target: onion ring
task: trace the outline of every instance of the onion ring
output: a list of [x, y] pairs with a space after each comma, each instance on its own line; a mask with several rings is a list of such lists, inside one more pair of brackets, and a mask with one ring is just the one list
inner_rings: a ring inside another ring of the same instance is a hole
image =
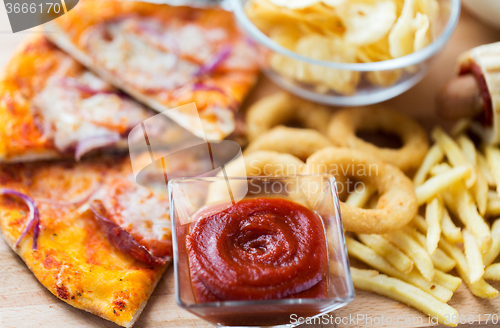
[[[290, 176], [299, 175], [305, 168], [305, 163], [293, 155], [275, 152], [276, 151], [256, 151], [244, 156], [243, 159], [245, 164], [245, 168], [242, 167], [241, 162], [237, 161], [234, 161], [225, 166], [225, 174], [229, 177], [273, 176]], [[225, 194], [227, 188], [225, 184], [212, 184], [209, 189], [208, 196], [206, 201], [208, 204], [213, 203], [219, 200], [218, 195]], [[219, 178], [220, 177], [224, 176], [223, 171], [218, 173]], [[238, 191], [232, 190], [233, 194], [238, 194]]]
[[232, 165], [230, 164], [226, 166], [226, 172], [229, 177], [253, 176], [276, 176], [297, 175], [301, 173], [301, 171], [305, 165], [305, 163], [293, 155], [281, 153], [273, 151], [256, 151], [244, 156], [244, 160], [246, 168], [246, 172], [241, 172], [239, 165]]
[[[380, 106], [372, 107], [353, 108], [343, 109], [333, 115], [328, 128], [328, 135], [333, 143], [341, 147], [352, 148], [377, 157], [386, 162], [395, 165], [405, 172], [410, 172], [418, 168], [426, 155], [429, 145], [425, 131], [416, 121], [398, 112]], [[382, 131], [397, 134], [401, 139], [404, 146], [398, 149], [380, 148], [357, 137], [355, 133], [359, 130], [373, 132]]]
[[306, 160], [309, 156], [318, 150], [327, 147], [332, 146], [332, 144], [326, 136], [315, 130], [309, 129], [290, 128], [283, 126], [277, 126], [257, 137], [254, 141], [249, 144], [244, 153], [247, 154], [262, 150], [268, 150], [291, 154], [302, 160]]
[[352, 149], [331, 147], [320, 150], [312, 155], [307, 160], [307, 170], [308, 174], [330, 173], [336, 176], [342, 175], [352, 177], [361, 182], [376, 186], [379, 196], [378, 202], [375, 209], [364, 209], [351, 206], [341, 201], [340, 205], [344, 228], [348, 231], [369, 234], [380, 234], [399, 229], [411, 221], [417, 213], [418, 206], [412, 181], [398, 168], [390, 164], [385, 163], [374, 157]]
[[308, 102], [295, 97], [285, 92], [280, 92], [261, 99], [250, 107], [246, 116], [247, 128], [247, 137], [250, 142], [254, 140], [265, 132], [278, 125], [284, 125], [291, 122], [299, 122], [306, 128], [317, 130], [322, 133], [326, 133], [331, 115], [331, 111], [326, 107]]

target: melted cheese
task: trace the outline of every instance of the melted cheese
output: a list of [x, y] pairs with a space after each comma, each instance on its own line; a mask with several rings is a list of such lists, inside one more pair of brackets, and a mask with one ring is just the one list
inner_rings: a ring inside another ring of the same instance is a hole
[[[87, 46], [96, 59], [102, 63], [106, 68], [116, 73], [123, 82], [144, 90], [171, 90], [191, 82], [198, 68], [197, 64], [179, 58], [173, 49], [167, 49], [160, 47], [158, 42], [148, 42], [149, 38], [145, 38], [141, 33], [137, 33], [140, 29], [141, 24], [150, 25], [154, 22], [144, 23], [133, 18], [128, 18], [117, 22], [113, 22], [97, 28], [89, 32], [87, 38]], [[183, 41], [190, 44], [189, 38]], [[159, 38], [164, 37], [160, 34]]]
[[[258, 69], [258, 57], [256, 51], [239, 30], [232, 13], [218, 9], [202, 9], [149, 4], [143, 2], [108, 0], [104, 2], [99, 0], [82, 0], [77, 7], [49, 24], [44, 25], [48, 30], [52, 27], [62, 33], [46, 34], [50, 39], [70, 53], [84, 61], [109, 81], [123, 90], [132, 94], [160, 112], [194, 102], [200, 112], [211, 107], [217, 107], [226, 111], [235, 111], [256, 80]], [[195, 74], [201, 65], [209, 66], [226, 48], [231, 48], [231, 53], [214, 71], [201, 75]], [[223, 92], [200, 90], [194, 86], [198, 83], [221, 89]], [[223, 127], [215, 135], [226, 137], [227, 129]]]
[[[163, 193], [156, 192], [146, 187], [138, 185], [133, 179], [133, 174], [127, 177], [129, 178], [122, 177], [109, 182], [105, 187], [101, 189], [94, 199], [100, 199], [106, 208], [112, 220], [132, 235], [136, 241], [145, 246], [153, 255], [160, 256], [172, 256], [171, 231], [171, 227], [168, 196]], [[163, 176], [159, 177], [164, 181]]]
[[97, 136], [104, 136], [119, 137], [124, 133], [150, 116], [144, 107], [133, 101], [119, 96], [109, 85], [89, 72], [84, 72], [81, 76], [71, 77], [64, 75], [55, 75], [50, 78], [45, 87], [33, 100], [33, 110], [39, 115], [43, 132], [46, 137], [53, 141], [58, 150], [63, 151], [73, 148], [81, 141]]

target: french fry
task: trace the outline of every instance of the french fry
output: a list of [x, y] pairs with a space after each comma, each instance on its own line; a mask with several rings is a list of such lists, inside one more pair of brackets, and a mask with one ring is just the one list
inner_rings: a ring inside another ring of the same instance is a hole
[[443, 239], [440, 239], [439, 246], [453, 258], [456, 260], [457, 264], [456, 269], [462, 279], [466, 284], [470, 290], [475, 296], [483, 298], [493, 298], [498, 296], [498, 291], [486, 282], [484, 278], [480, 278], [476, 283], [472, 283], [469, 276], [467, 262], [464, 255], [460, 249]]
[[472, 191], [476, 200], [477, 206], [480, 214], [483, 216], [485, 215], [487, 209], [488, 197], [487, 198], [489, 188], [487, 180], [485, 178], [478, 168], [474, 168], [476, 169], [476, 181], [473, 187], [472, 186]]
[[383, 237], [381, 235], [369, 234], [358, 234], [358, 238], [366, 245], [373, 249], [376, 253], [382, 256], [391, 264], [397, 269], [403, 273], [408, 273], [412, 271], [414, 264], [411, 259]]
[[491, 248], [482, 255], [483, 259], [484, 266], [488, 266], [495, 261], [495, 260], [500, 254], [500, 219], [498, 219], [493, 223], [491, 231], [492, 237], [492, 244]]
[[465, 255], [467, 263], [469, 275], [471, 283], [475, 283], [481, 278], [484, 273], [484, 266], [481, 253], [478, 247], [474, 236], [466, 228], [463, 232], [464, 243]]
[[476, 148], [473, 142], [465, 135], [461, 135], [456, 139], [469, 163], [474, 166], [474, 168], [476, 175], [476, 181], [472, 188], [473, 193], [478, 207], [479, 213], [484, 216], [486, 211], [487, 203], [488, 183], [477, 165], [477, 153]]
[[[358, 184], [358, 185], [355, 191], [349, 194], [349, 195], [345, 202], [347, 204], [355, 207], [362, 208], [364, 207], [370, 198], [377, 190], [374, 186], [370, 185]], [[363, 186], [364, 187], [359, 187], [359, 186]]]
[[439, 145], [441, 149], [445, 154], [449, 162], [455, 167], [465, 165], [471, 167], [471, 175], [467, 178], [466, 182], [466, 186], [469, 188], [473, 186], [475, 182], [476, 178], [475, 172], [460, 148], [454, 140], [449, 136], [440, 128], [436, 127], [432, 132], [432, 136], [435, 142]]
[[477, 164], [481, 172], [487, 181], [489, 186], [492, 187], [496, 187], [496, 183], [494, 178], [489, 168], [488, 163], [486, 157], [481, 153], [479, 152], [476, 154], [477, 158]]
[[406, 231], [407, 227], [403, 227], [403, 228], [399, 230], [394, 232], [388, 233], [385, 236], [389, 241], [395, 245], [413, 260], [417, 268], [425, 279], [432, 282], [434, 275], [434, 266], [431, 258], [429, 254], [419, 243], [419, 242], [412, 237], [411, 234]]
[[411, 222], [411, 224], [417, 228], [419, 232], [426, 234], [428, 226], [426, 220], [422, 216], [417, 214], [413, 219]]
[[399, 279], [394, 278], [381, 274], [375, 276], [371, 276], [359, 269], [351, 268], [351, 272], [354, 285], [357, 288], [369, 291], [391, 298], [421, 311], [431, 317], [438, 317], [438, 323], [453, 326], [457, 325], [445, 319], [459, 316], [458, 312], [452, 307], [447, 304], [440, 301], [427, 293], [416, 287]]
[[488, 200], [486, 213], [485, 215], [489, 217], [499, 216], [500, 214], [500, 199], [497, 194], [498, 193], [490, 191], [488, 194]]
[[458, 136], [458, 135], [462, 134], [468, 130], [470, 125], [470, 120], [468, 119], [459, 119], [454, 125], [451, 131], [451, 135], [454, 137]]
[[438, 244], [441, 234], [441, 222], [443, 217], [444, 211], [444, 205], [442, 199], [439, 197], [434, 197], [426, 206], [425, 216], [427, 223], [427, 236], [426, 240], [427, 242], [426, 246], [429, 254], [434, 254]]
[[370, 278], [377, 276], [380, 274], [377, 270], [365, 269], [359, 269], [354, 267], [350, 267], [351, 275], [356, 274], [357, 277], [361, 277]]
[[444, 154], [438, 144], [436, 144], [430, 148], [420, 167], [419, 168], [416, 173], [413, 180], [415, 187], [419, 186], [423, 184], [431, 168], [436, 164], [442, 161], [444, 157]]
[[450, 300], [453, 294], [450, 290], [434, 282], [427, 281], [422, 275], [414, 270], [408, 274], [404, 274], [395, 268], [383, 257], [379, 255], [369, 247], [351, 238], [346, 236], [346, 242], [348, 254], [353, 257], [358, 259], [375, 269], [390, 276], [397, 278], [418, 287], [424, 291], [429, 293], [442, 302], [446, 302]]
[[486, 146], [485, 149], [486, 156], [490, 172], [491, 172], [496, 185], [496, 189], [499, 199], [500, 197], [500, 149], [497, 148], [492, 146]]
[[463, 238], [462, 233], [460, 228], [456, 226], [454, 222], [453, 222], [447, 209], [445, 207], [443, 217], [441, 224], [442, 230], [442, 235], [449, 241], [453, 243], [462, 242]]
[[462, 134], [460, 134], [456, 139], [463, 153], [470, 164], [475, 165], [476, 165], [477, 159], [477, 155], [476, 148], [473, 142], [466, 135]]
[[461, 286], [462, 280], [461, 278], [446, 273], [440, 270], [435, 270], [435, 274], [434, 279], [433, 281], [454, 292]]
[[421, 205], [428, 201], [457, 182], [462, 180], [470, 175], [472, 171], [470, 166], [458, 166], [449, 170], [449, 171], [437, 175], [424, 182], [423, 184], [415, 188], [415, 192], [417, 197], [418, 204]]
[[435, 176], [441, 174], [442, 174], [452, 169], [452, 167], [447, 163], [438, 163], [431, 168], [430, 172], [431, 176]]
[[[442, 250], [440, 248], [436, 248], [435, 253], [431, 255], [431, 257], [434, 267], [444, 272], [450, 271], [456, 266], [456, 261], [450, 257]], [[407, 229], [407, 232], [411, 234], [413, 238], [419, 242], [422, 247], [426, 247], [427, 244], [425, 235], [418, 231], [410, 229]]]
[[496, 263], [489, 265], [485, 270], [485, 272], [483, 276], [484, 279], [489, 280], [500, 281], [500, 263]]
[[481, 215], [478, 213], [477, 208], [469, 192], [466, 188], [463, 182], [457, 182], [445, 192], [442, 193], [447, 207], [453, 211], [463, 223], [468, 230], [476, 237], [479, 248], [482, 253], [491, 247], [492, 241], [491, 234], [488, 226]]

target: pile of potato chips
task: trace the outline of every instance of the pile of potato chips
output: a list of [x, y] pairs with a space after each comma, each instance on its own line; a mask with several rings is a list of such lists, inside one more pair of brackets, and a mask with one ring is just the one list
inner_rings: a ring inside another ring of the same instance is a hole
[[[423, 48], [433, 40], [432, 28], [437, 20], [439, 7], [437, 0], [250, 0], [246, 7], [247, 14], [254, 24], [276, 42], [286, 48], [308, 57], [319, 60], [348, 63], [363, 63], [387, 60], [407, 55]], [[359, 72], [333, 69], [302, 62], [273, 52], [270, 61], [271, 68], [283, 75], [302, 82], [313, 84], [319, 92], [327, 92], [331, 90], [346, 95], [354, 94], [361, 78]], [[389, 86], [397, 82], [403, 73], [400, 69], [389, 71], [369, 72], [366, 77], [369, 82], [377, 86]]]

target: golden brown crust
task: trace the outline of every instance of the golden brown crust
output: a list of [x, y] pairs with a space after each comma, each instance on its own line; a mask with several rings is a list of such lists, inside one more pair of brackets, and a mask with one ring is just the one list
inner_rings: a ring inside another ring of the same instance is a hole
[[313, 153], [320, 149], [331, 146], [333, 145], [326, 136], [315, 130], [311, 129], [290, 128], [283, 126], [277, 126], [262, 134], [250, 143], [245, 150], [245, 155], [256, 151], [267, 150], [291, 154], [304, 161]]
[[[378, 106], [354, 108], [342, 109], [333, 115], [328, 130], [328, 135], [333, 143], [341, 147], [352, 148], [372, 155], [388, 163], [395, 165], [405, 172], [411, 172], [417, 168], [423, 160], [427, 152], [429, 146], [427, 137], [424, 129], [414, 120], [402, 114], [384, 107]], [[360, 131], [369, 132], [380, 132], [393, 133], [399, 136], [403, 144], [401, 148], [395, 149], [378, 147], [357, 137], [356, 133]]]
[[326, 133], [331, 114], [329, 109], [321, 105], [311, 103], [300, 99], [285, 92], [279, 92], [270, 96], [263, 98], [251, 106], [248, 111], [246, 116], [247, 130], [247, 136], [249, 141], [253, 141], [261, 135], [277, 125], [284, 125], [291, 122], [298, 122], [306, 128], [317, 130], [322, 133]]
[[[29, 157], [35, 159], [58, 155], [51, 141], [45, 138], [37, 127], [31, 108], [31, 98], [44, 87], [46, 81], [57, 69], [66, 55], [59, 51], [42, 36], [36, 36], [27, 40], [19, 49], [8, 64], [0, 83], [0, 121], [5, 123], [0, 125], [0, 162], [16, 157], [21, 157], [29, 153]], [[74, 70], [84, 69], [75, 62]]]
[[40, 234], [38, 238], [38, 250], [32, 250], [32, 232], [27, 235], [16, 249], [14, 245], [26, 223], [27, 206], [14, 197], [4, 196], [0, 197], [0, 225], [4, 238], [12, 249], [20, 256], [41, 283], [60, 299], [77, 308], [82, 309], [123, 326], [132, 326], [167, 266], [150, 266], [139, 262], [112, 246], [100, 231], [90, 211], [84, 211], [76, 205], [68, 205], [68, 200], [80, 198], [91, 190], [96, 183], [106, 183], [108, 177], [125, 174], [131, 170], [128, 158], [101, 158], [76, 164], [72, 162], [25, 164], [5, 164], [0, 167], [0, 187], [11, 188], [29, 194], [35, 201], [40, 212]]
[[338, 177], [346, 176], [376, 187], [379, 195], [376, 209], [367, 209], [359, 208], [340, 202], [342, 220], [345, 230], [358, 233], [373, 234], [380, 234], [397, 230], [410, 222], [417, 213], [418, 205], [412, 181], [400, 170], [391, 164], [387, 164], [368, 154], [352, 149], [330, 147], [318, 151], [307, 159], [307, 173], [312, 174], [330, 173]]

